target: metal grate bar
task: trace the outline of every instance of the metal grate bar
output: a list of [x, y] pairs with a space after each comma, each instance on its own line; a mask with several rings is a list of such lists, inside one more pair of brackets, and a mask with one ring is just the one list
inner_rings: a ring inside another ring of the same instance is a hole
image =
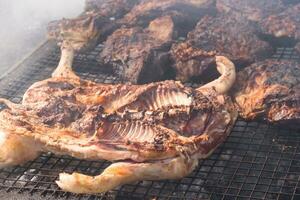
[[[45, 153], [35, 160], [24, 165], [0, 170], [0, 191], [31, 194], [34, 199], [42, 196], [46, 199], [74, 199], [78, 200], [111, 199], [213, 199], [221, 200], [234, 199], [300, 199], [300, 131], [296, 129], [272, 125], [262, 121], [247, 122], [239, 118], [229, 138], [207, 159], [201, 160], [198, 168], [190, 175], [180, 180], [146, 181], [125, 185], [103, 194], [95, 195], [75, 195], [61, 191], [54, 182], [60, 172], [67, 172], [71, 173], [75, 171], [93, 175], [100, 174], [110, 163], [106, 161], [86, 161], [64, 156], [59, 156], [49, 153]], [[59, 60], [59, 50], [56, 45], [48, 42], [11, 72], [0, 80], [0, 96], [19, 103], [24, 92], [32, 83], [49, 77]], [[98, 64], [96, 58], [103, 46], [99, 45], [92, 51], [75, 55], [74, 69], [82, 78], [105, 83], [117, 83], [122, 82], [117, 74], [112, 74], [112, 70]], [[291, 48], [278, 48], [272, 59], [287, 59], [300, 60], [300, 56]]]

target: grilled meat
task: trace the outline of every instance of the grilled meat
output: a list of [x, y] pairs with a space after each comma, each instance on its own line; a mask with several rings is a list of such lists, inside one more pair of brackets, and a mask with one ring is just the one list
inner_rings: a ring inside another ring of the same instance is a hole
[[131, 10], [133, 6], [139, 2], [139, 0], [85, 0], [85, 12], [96, 12], [103, 16], [108, 17], [108, 16], [113, 17], [117, 19], [123, 17], [127, 12]]
[[76, 18], [70, 19], [64, 19], [51, 22], [48, 27], [48, 38], [54, 39], [60, 43], [66, 41], [70, 44], [72, 44], [74, 49], [79, 50], [89, 48], [96, 44], [99, 38], [103, 39], [119, 26], [116, 22], [117, 19], [123, 17], [139, 0], [86, 0], [86, 9], [81, 15]]
[[282, 0], [271, 0], [273, 1], [265, 0], [217, 0], [217, 9], [221, 12], [223, 12], [237, 15], [238, 16], [243, 16], [252, 21], [258, 22], [264, 19], [268, 16], [275, 13], [281, 12], [285, 7], [281, 1]]
[[261, 27], [264, 32], [264, 33], [272, 35], [276, 37], [289, 37], [293, 38], [297, 40], [300, 40], [300, 2], [299, 4], [291, 6], [283, 11], [282, 12], [271, 15], [266, 18], [260, 23]]
[[[95, 193], [107, 191], [119, 185], [141, 180], [175, 179], [183, 177], [190, 173], [198, 164], [198, 159], [207, 157], [220, 144], [226, 139], [232, 127], [237, 115], [229, 98], [224, 94], [231, 86], [235, 79], [234, 65], [224, 57], [216, 57], [218, 71], [222, 74], [220, 78], [197, 89], [185, 87], [178, 82], [170, 81], [140, 85], [112, 85], [100, 84], [78, 79], [76, 75], [71, 73], [71, 66], [64, 68], [69, 69], [68, 73], [57, 74], [55, 77], [36, 83], [28, 89], [23, 98], [22, 104], [13, 104], [6, 100], [1, 100], [7, 107], [0, 112], [0, 133], [3, 140], [0, 150], [1, 166], [8, 166], [32, 159], [41, 151], [50, 151], [61, 154], [67, 154], [75, 157], [94, 160], [103, 159], [117, 162], [106, 168], [102, 174], [94, 177], [76, 173], [72, 174], [61, 173], [57, 183], [63, 190], [79, 193]], [[60, 64], [72, 64], [74, 49], [69, 46], [62, 46], [62, 56]]]
[[272, 53], [272, 47], [267, 42], [263, 41], [257, 36], [259, 31], [257, 27], [246, 19], [242, 17], [237, 18], [236, 16], [230, 15], [218, 15], [217, 17], [209, 16], [203, 17], [198, 23], [194, 30], [188, 34], [187, 40], [178, 44], [174, 44], [171, 50], [171, 54], [174, 61], [174, 67], [176, 70], [177, 80], [187, 81], [192, 77], [201, 75], [214, 60], [215, 55], [224, 55], [234, 62], [236, 66], [241, 67], [245, 66], [263, 58]]
[[300, 109], [299, 105], [300, 101], [300, 67], [299, 63], [292, 61], [280, 61], [269, 59], [261, 62], [255, 63], [238, 73], [237, 81], [233, 90], [233, 94], [236, 104], [239, 109], [241, 116], [247, 119], [252, 119], [260, 117], [268, 120], [271, 122], [293, 122], [300, 123]]
[[129, 25], [133, 25], [146, 26], [152, 20], [163, 15], [169, 14], [175, 11], [176, 12], [187, 15], [189, 19], [188, 23], [183, 24], [183, 29], [188, 29], [188, 27], [192, 27], [197, 22], [200, 17], [209, 12], [213, 12], [213, 0], [162, 0], [164, 1], [158, 0], [143, 0], [134, 7], [131, 11], [124, 16], [120, 23]]
[[[79, 50], [92, 47], [99, 42], [99, 38], [104, 39], [110, 34], [119, 28], [107, 41], [105, 51], [100, 55], [99, 62], [115, 66], [114, 69], [123, 75], [124, 80], [136, 83], [140, 80], [147, 82], [161, 79], [160, 75], [164, 72], [169, 60], [167, 53], [170, 48], [170, 41], [173, 37], [178, 36], [186, 35], [188, 31], [192, 29], [199, 18], [205, 14], [201, 9], [204, 3], [208, 4], [208, 0], [195, 1], [191, 0], [180, 1], [176, 0], [159, 1], [155, 0], [147, 1], [142, 1], [131, 10], [124, 18], [120, 19], [123, 15], [129, 11], [140, 0], [117, 0], [119, 1], [88, 0], [86, 3], [86, 11], [80, 16], [74, 19], [64, 19], [50, 23], [48, 30], [49, 37], [68, 44], [66, 45], [72, 45], [75, 50]], [[154, 27], [154, 23], [158, 23], [165, 28], [167, 32], [172, 31], [170, 38], [160, 38], [160, 34], [165, 34], [163, 30], [158, 31], [159, 27]], [[156, 18], [171, 16], [173, 21], [167, 20], [160, 20]], [[58, 68], [53, 75], [66, 71]], [[151, 27], [147, 28], [150, 22], [156, 19], [157, 20], [151, 23]], [[153, 31], [148, 29], [152, 27], [158, 30]], [[153, 76], [154, 70], [157, 70], [157, 74]], [[147, 73], [152, 74], [148, 76], [142, 76]], [[116, 48], [120, 48], [117, 53], [115, 53]], [[121, 62], [121, 66], [115, 64]], [[174, 22], [174, 25], [170, 24]]]
[[162, 76], [166, 70], [169, 63], [169, 59], [168, 52], [170, 48], [172, 39], [176, 36], [176, 30], [179, 28], [174, 24], [171, 16], [165, 16], [152, 21], [147, 28], [144, 29], [140, 27], [126, 28], [121, 28], [117, 30], [110, 36], [108, 38], [104, 45], [104, 48], [98, 59], [101, 62], [112, 67], [117, 71], [124, 81], [128, 81], [132, 83], [145, 83], [161, 79]]
[[181, 36], [185, 36], [195, 25], [197, 21], [204, 13], [200, 8], [206, 7], [202, 4], [208, 4], [208, 1], [188, 1], [170, 0], [164, 1], [153, 0], [149, 1], [143, 1], [132, 9], [119, 23], [125, 25], [121, 28], [115, 31], [105, 42], [104, 49], [98, 57], [99, 62], [111, 67], [120, 75], [123, 80], [133, 83], [146, 83], [154, 81], [162, 80], [166, 71], [170, 68], [170, 63], [169, 52], [172, 40]]

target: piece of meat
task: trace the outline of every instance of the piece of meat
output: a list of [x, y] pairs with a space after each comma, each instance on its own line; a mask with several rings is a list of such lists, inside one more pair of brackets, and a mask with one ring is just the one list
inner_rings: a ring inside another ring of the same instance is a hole
[[124, 14], [125, 14], [133, 8], [133, 6], [139, 2], [139, 0], [85, 0], [85, 12], [92, 12], [90, 11], [96, 12], [103, 16], [107, 17], [109, 16], [114, 18], [117, 19], [124, 16]]
[[215, 55], [222, 55], [227, 57], [234, 62], [237, 67], [241, 68], [254, 62], [270, 55], [273, 51], [272, 47], [267, 42], [263, 41], [258, 37], [260, 31], [253, 23], [242, 17], [237, 17], [233, 15], [224, 15], [222, 14], [215, 17], [213, 16], [205, 16], [200, 20], [194, 30], [189, 33], [186, 41], [176, 44], [174, 44], [171, 50], [171, 55], [174, 61], [174, 67], [176, 71], [177, 80], [188, 81], [193, 77], [201, 75], [211, 64], [214, 60]]
[[281, 0], [270, 0], [272, 1], [266, 0], [217, 0], [216, 4], [217, 8], [220, 12], [228, 13], [237, 15], [238, 16], [243, 16], [252, 21], [258, 22], [271, 15], [282, 11], [285, 7]]
[[[199, 88], [194, 89], [183, 86], [180, 82], [169, 81], [140, 85], [123, 84], [115, 85], [99, 84], [77, 78], [71, 73], [67, 73], [36, 83], [30, 87], [24, 95], [22, 104], [14, 104], [1, 98], [1, 103], [7, 106], [0, 113], [0, 129], [4, 139], [0, 151], [9, 154], [14, 154], [14, 162], [7, 157], [0, 161], [6, 165], [18, 164], [17, 156], [24, 157], [20, 162], [26, 161], [24, 155], [27, 151], [22, 152], [11, 149], [9, 144], [16, 140], [7, 136], [14, 135], [19, 137], [20, 148], [24, 146], [31, 152], [49, 151], [60, 154], [66, 154], [79, 158], [96, 160], [104, 159], [118, 162], [106, 168], [102, 174], [92, 177], [76, 173], [72, 174], [61, 173], [57, 184], [64, 190], [76, 193], [93, 193], [104, 192], [120, 185], [141, 180], [175, 179], [183, 177], [190, 173], [198, 164], [198, 159], [203, 159], [212, 153], [227, 137], [235, 121], [237, 114], [229, 97], [224, 94], [229, 90], [235, 79], [235, 72], [234, 65], [226, 57], [217, 57], [216, 62], [221, 75], [218, 79]], [[62, 63], [71, 64], [74, 50], [70, 47], [62, 47]], [[33, 149], [29, 142], [34, 142], [39, 149]], [[12, 152], [1, 151], [5, 147]], [[71, 65], [67, 68], [71, 72]]]
[[120, 23], [129, 25], [133, 25], [146, 26], [152, 20], [163, 15], [167, 15], [169, 12], [173, 12], [175, 11], [188, 16], [189, 21], [183, 24], [183, 29], [188, 29], [192, 27], [197, 22], [199, 18], [207, 13], [214, 12], [213, 5], [214, 0], [162, 0], [164, 1], [158, 0], [142, 0], [140, 3], [133, 7], [131, 11], [125, 15], [123, 19], [120, 20]]
[[[171, 39], [176, 36], [186, 35], [188, 31], [192, 29], [197, 21], [204, 13], [200, 8], [202, 4], [208, 1], [193, 1], [189, 0], [181, 1], [175, 0], [159, 1], [155, 0], [149, 1], [143, 1], [135, 7], [123, 19], [119, 19], [136, 4], [140, 1], [138, 0], [126, 0], [110, 1], [92, 0], [86, 2], [86, 12], [77, 18], [56, 21], [50, 24], [48, 31], [49, 37], [58, 40], [62, 46], [62, 43], [69, 43], [66, 45], [72, 45], [75, 50], [80, 50], [90, 48], [99, 43], [99, 40], [103, 41], [108, 35], [121, 26], [123, 26], [110, 37], [106, 43], [106, 47], [99, 59], [100, 63], [114, 66], [115, 71], [123, 75], [124, 80], [136, 83], [140, 80], [143, 83], [161, 79], [161, 75], [168, 66], [169, 58], [168, 53], [170, 46], [170, 38], [155, 38], [151, 42], [152, 37], [159, 37], [164, 31], [161, 27], [150, 25], [157, 30], [151, 31], [146, 28], [152, 19], [162, 26], [168, 32], [173, 28]], [[174, 23], [173, 26], [169, 20], [154, 20], [166, 16], [171, 16]], [[54, 74], [64, 73], [67, 71], [58, 67]], [[118, 55], [114, 52], [116, 47], [120, 47]], [[120, 66], [114, 64], [122, 62]], [[146, 48], [141, 48], [143, 44]], [[144, 76], [144, 74], [149, 74], [149, 76]], [[128, 61], [123, 59], [127, 57]]]
[[276, 37], [289, 37], [293, 38], [297, 40], [300, 40], [300, 2], [299, 4], [290, 6], [290, 7], [279, 13], [275, 13], [269, 16], [263, 20], [260, 24], [261, 27], [264, 33], [272, 35]]
[[49, 23], [48, 28], [48, 38], [56, 40], [60, 44], [66, 41], [73, 45], [73, 47], [77, 50], [85, 49], [90, 48], [97, 44], [99, 39], [104, 39], [117, 28], [120, 26], [116, 21], [118, 19], [124, 16], [139, 0], [87, 0], [85, 10], [82, 14], [75, 18], [71, 19], [65, 19], [54, 21]]
[[268, 59], [261, 62], [255, 63], [238, 73], [237, 80], [232, 93], [241, 116], [246, 119], [263, 118], [271, 122], [293, 122], [299, 125], [300, 119], [300, 66], [298, 62], [285, 60], [278, 61], [276, 60]]
[[170, 48], [172, 39], [176, 36], [176, 27], [171, 16], [166, 16], [157, 19], [151, 22], [148, 27], [144, 29], [140, 27], [126, 28], [121, 28], [117, 30], [110, 36], [108, 38], [104, 45], [104, 49], [99, 56], [98, 61], [112, 67], [117, 71], [118, 71], [121, 78], [125, 81], [133, 83], [145, 83], [160, 80], [167, 69], [169, 62], [168, 52]]

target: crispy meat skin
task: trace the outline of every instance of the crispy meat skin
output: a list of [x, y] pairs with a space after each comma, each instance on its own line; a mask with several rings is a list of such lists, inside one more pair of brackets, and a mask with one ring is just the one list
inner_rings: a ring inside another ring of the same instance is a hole
[[104, 49], [99, 56], [98, 61], [108, 65], [113, 66], [119, 73], [123, 80], [133, 83], [145, 83], [157, 80], [161, 78], [167, 68], [169, 61], [168, 53], [171, 43], [173, 37], [176, 33], [175, 26], [171, 17], [170, 16], [166, 16], [157, 19], [151, 22], [148, 27], [144, 29], [140, 27], [126, 28], [121, 28], [117, 30], [110, 36], [108, 38], [104, 45]]
[[174, 44], [171, 50], [171, 54], [174, 61], [174, 67], [177, 73], [177, 79], [183, 81], [188, 81], [191, 77], [201, 75], [214, 60], [215, 54], [226, 56], [231, 60], [239, 67], [245, 66], [263, 58], [272, 53], [272, 47], [267, 42], [260, 40], [257, 34], [258, 30], [256, 26], [243, 17], [238, 18], [232, 15], [220, 15], [216, 17], [210, 16], [206, 16], [200, 20], [194, 30], [189, 33], [186, 41], [178, 44]]
[[219, 78], [205, 85], [195, 89], [184, 87], [181, 83], [172, 81], [161, 82], [138, 86], [129, 84], [117, 85], [99, 84], [82, 80], [72, 71], [72, 65], [74, 50], [71, 45], [61, 46], [62, 54], [61, 59], [58, 67], [62, 73], [54, 73], [50, 79], [38, 82], [31, 86], [24, 95], [22, 104], [14, 104], [4, 99], [0, 99], [0, 101], [7, 106], [0, 112], [0, 135], [2, 139], [0, 151], [0, 166], [2, 167], [20, 164], [35, 158], [41, 151], [50, 151], [60, 154], [65, 154], [84, 159], [96, 159], [117, 160], [118, 162], [109, 166], [99, 175], [93, 177], [77, 173], [69, 174], [61, 173], [57, 183], [63, 190], [78, 193], [95, 193], [104, 192], [123, 184], [143, 180], [177, 179], [186, 176], [197, 166], [198, 160], [209, 156], [219, 144], [226, 139], [235, 121], [237, 114], [229, 98], [225, 94], [231, 87], [235, 79], [235, 68], [233, 63], [225, 57], [216, 56], [217, 70], [222, 74]]
[[89, 48], [97, 44], [99, 39], [103, 39], [117, 28], [119, 27], [119, 24], [112, 18], [117, 19], [123, 17], [139, 0], [87, 0], [86, 3], [86, 9], [81, 15], [76, 18], [70, 19], [65, 19], [54, 21], [49, 23], [48, 28], [48, 38], [54, 39], [60, 43], [64, 41], [70, 42], [73, 46], [74, 49], [79, 50]]
[[272, 14], [277, 13], [281, 11], [285, 8], [281, 1], [279, 0], [271, 0], [273, 1], [265, 0], [217, 0], [217, 9], [221, 12], [229, 13], [234, 14], [239, 16], [243, 16], [249, 19], [249, 20], [258, 22], [262, 20], [268, 16]]
[[240, 112], [241, 116], [247, 119], [253, 119], [258, 117], [262, 117], [272, 122], [293, 122], [300, 123], [300, 109], [299, 105], [300, 101], [300, 68], [299, 63], [291, 61], [278, 61], [269, 59], [264, 61], [253, 64], [238, 73], [237, 81], [233, 90], [233, 95], [237, 106]]
[[289, 7], [283, 11], [282, 12], [271, 15], [264, 19], [260, 24], [262, 28], [262, 29], [266, 34], [270, 34], [275, 36], [276, 37], [291, 37], [297, 39], [295, 40], [300, 40], [300, 2], [299, 4], [293, 5]]
[[129, 85], [112, 85], [96, 84], [89, 82], [73, 82], [69, 80], [53, 78], [34, 84], [25, 94], [22, 104], [25, 108], [13, 110], [5, 110], [1, 112], [1, 130], [22, 131], [25, 136], [33, 137], [41, 143], [47, 144], [46, 150], [68, 154], [81, 158], [90, 159], [123, 160], [129, 159], [139, 162], [149, 160], [171, 158], [180, 154], [182, 149], [190, 154], [200, 152], [204, 156], [219, 144], [224, 141], [232, 124], [235, 114], [229, 98], [217, 94], [211, 90], [202, 90], [206, 93], [198, 92], [192, 89], [184, 87], [180, 83], [171, 81], [155, 83], [141, 86]]

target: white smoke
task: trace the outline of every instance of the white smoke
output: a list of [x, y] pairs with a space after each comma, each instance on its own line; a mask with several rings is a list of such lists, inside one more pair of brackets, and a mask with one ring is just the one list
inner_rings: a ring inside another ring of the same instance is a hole
[[49, 21], [66, 17], [74, 17], [78, 15], [83, 11], [84, 5], [84, 0], [0, 0], [0, 26], [1, 24], [0, 33], [0, 73], [5, 71], [45, 39], [46, 27]]

